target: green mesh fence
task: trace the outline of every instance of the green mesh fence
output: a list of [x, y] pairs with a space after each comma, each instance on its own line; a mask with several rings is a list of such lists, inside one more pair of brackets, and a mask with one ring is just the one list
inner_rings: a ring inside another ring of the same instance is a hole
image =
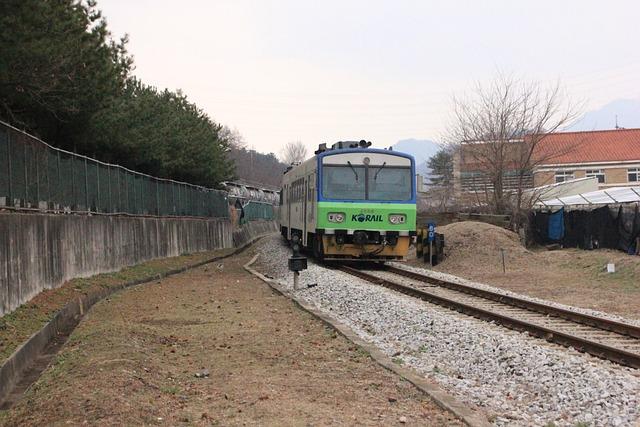
[[244, 215], [242, 222], [243, 222], [261, 219], [268, 220], [275, 220], [274, 210], [273, 206], [269, 203], [254, 201], [249, 201], [247, 204], [243, 205]]
[[226, 192], [154, 177], [131, 171], [120, 166], [107, 164], [85, 157], [54, 148], [39, 140], [0, 121], [0, 206], [5, 207], [54, 211], [170, 216], [229, 217]]

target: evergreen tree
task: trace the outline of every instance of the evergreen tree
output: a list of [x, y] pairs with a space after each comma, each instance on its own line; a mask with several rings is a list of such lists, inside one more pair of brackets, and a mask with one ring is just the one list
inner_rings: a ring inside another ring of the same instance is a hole
[[130, 79], [127, 83], [122, 95], [114, 100], [112, 104], [96, 115], [92, 130], [92, 136], [95, 142], [99, 158], [156, 176], [175, 179], [206, 186], [215, 186], [221, 181], [229, 179], [233, 176], [233, 164], [227, 157], [230, 145], [230, 141], [223, 137], [222, 126], [214, 122], [200, 109], [179, 92], [175, 93], [167, 90], [161, 91], [146, 85], [136, 79]]
[[182, 180], [211, 187], [233, 176], [233, 163], [226, 158], [231, 142], [226, 132], [180, 92], [159, 91], [129, 76], [134, 63], [126, 50], [127, 37], [114, 42], [94, 0], [3, 0], [0, 6], [0, 119], [22, 128], [55, 146], [157, 176]]
[[427, 165], [432, 171], [433, 176], [430, 179], [432, 185], [448, 186], [452, 184], [453, 180], [453, 156], [451, 150], [445, 147], [439, 150], [436, 154], [429, 159]]
[[92, 116], [118, 95], [131, 68], [132, 62], [125, 49], [126, 37], [117, 43], [111, 40], [105, 21], [93, 0], [82, 2], [71, 0], [46, 1], [38, 0], [3, 0], [0, 4], [0, 97], [0, 118], [21, 127], [58, 146], [90, 155], [93, 148], [85, 134]]

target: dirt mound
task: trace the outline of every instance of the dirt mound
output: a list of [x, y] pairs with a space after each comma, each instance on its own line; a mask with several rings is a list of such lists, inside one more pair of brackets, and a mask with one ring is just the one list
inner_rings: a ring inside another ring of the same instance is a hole
[[497, 226], [485, 223], [472, 221], [463, 221], [439, 227], [437, 231], [445, 236], [445, 249], [446, 257], [442, 265], [450, 267], [454, 264], [476, 269], [501, 264], [502, 250], [504, 250], [506, 261], [510, 263], [529, 262], [534, 255], [522, 246], [516, 233]]

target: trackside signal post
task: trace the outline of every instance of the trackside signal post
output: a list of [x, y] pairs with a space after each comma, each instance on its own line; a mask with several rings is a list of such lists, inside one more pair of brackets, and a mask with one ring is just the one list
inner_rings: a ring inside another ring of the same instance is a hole
[[303, 270], [307, 269], [307, 257], [300, 255], [300, 239], [298, 235], [294, 234], [291, 239], [292, 243], [292, 249], [293, 253], [288, 262], [288, 266], [290, 270], [294, 273], [294, 290], [299, 290], [299, 272]]
[[423, 258], [425, 263], [429, 262], [431, 266], [434, 266], [441, 261], [444, 255], [444, 248], [445, 244], [444, 239], [444, 235], [436, 232], [436, 224], [433, 222], [428, 222], [425, 228], [417, 228], [416, 253], [417, 258]]
[[429, 258], [431, 267], [433, 267], [433, 243], [435, 239], [435, 228], [436, 224], [432, 222], [431, 222], [427, 224], [427, 231], [428, 229], [427, 239], [429, 243]]

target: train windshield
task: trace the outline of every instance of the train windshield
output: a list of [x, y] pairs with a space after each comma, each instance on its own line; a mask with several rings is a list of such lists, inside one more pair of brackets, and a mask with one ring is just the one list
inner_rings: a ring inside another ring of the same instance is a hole
[[364, 166], [344, 165], [337, 166], [324, 166], [323, 171], [323, 177], [322, 190], [324, 198], [333, 199], [356, 200], [366, 200], [365, 187], [366, 187], [365, 170]]
[[407, 201], [412, 199], [412, 179], [411, 168], [381, 165], [358, 166], [346, 164], [348, 165], [324, 165], [323, 170], [322, 191], [323, 197], [327, 199], [350, 200], [386, 201]]
[[387, 167], [383, 166], [378, 168], [374, 167], [369, 167], [367, 193], [367, 200], [394, 201], [404, 201], [411, 200], [412, 180], [411, 169], [403, 167]]

